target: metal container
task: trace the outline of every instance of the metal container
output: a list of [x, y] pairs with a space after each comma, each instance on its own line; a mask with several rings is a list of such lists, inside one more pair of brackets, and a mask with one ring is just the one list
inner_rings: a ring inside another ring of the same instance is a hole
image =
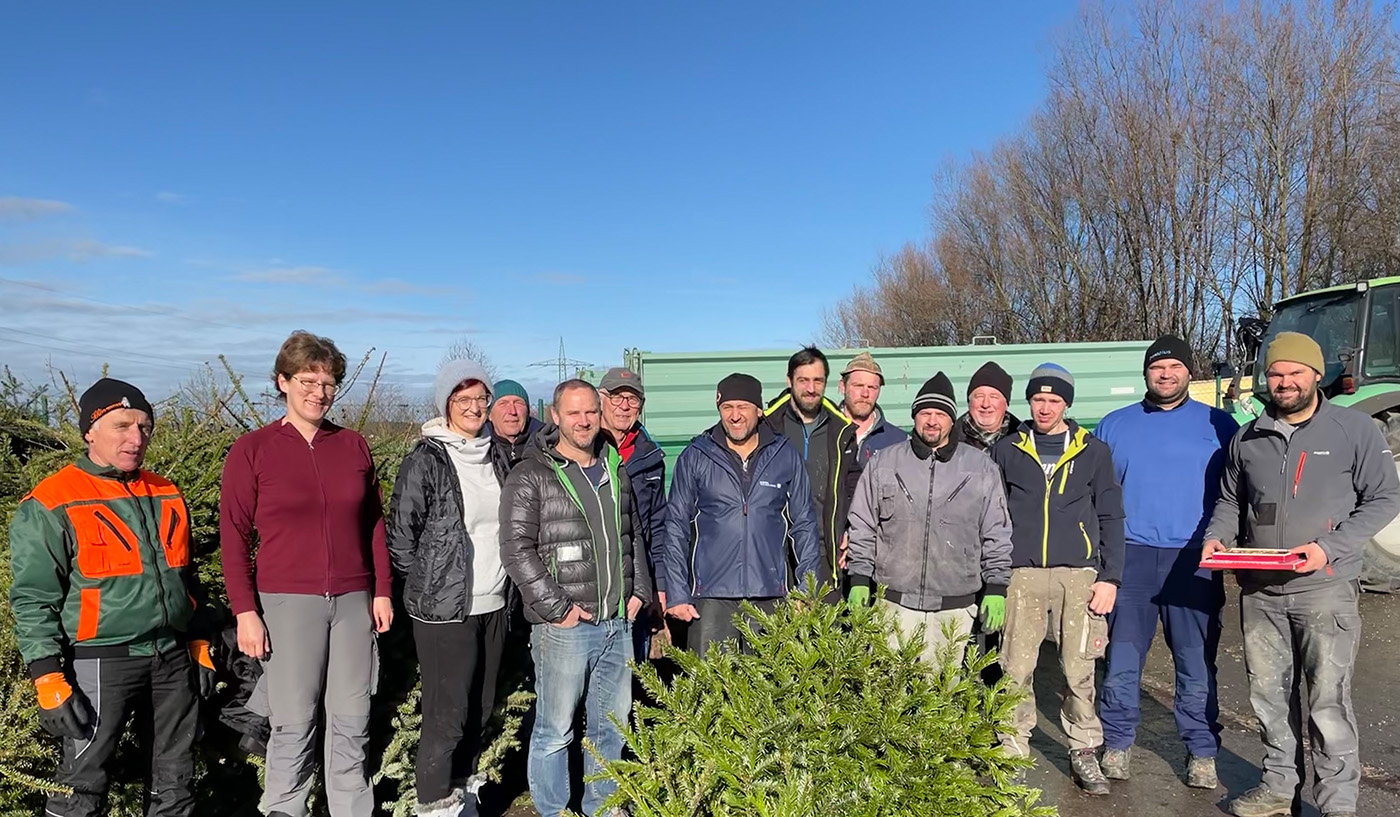
[[[1067, 368], [1076, 379], [1075, 401], [1068, 415], [1091, 429], [1109, 411], [1140, 400], [1144, 392], [1143, 358], [1150, 341], [1119, 342], [852, 349], [826, 351], [832, 367], [826, 396], [839, 405], [839, 373], [853, 356], [868, 350], [882, 368], [885, 380], [879, 405], [892, 423], [910, 429], [909, 408], [921, 385], [941, 369], [952, 381], [960, 408], [965, 410], [966, 385], [976, 370], [989, 360], [996, 360], [1015, 380], [1009, 410], [1023, 418], [1027, 413], [1023, 386], [1034, 368], [1047, 360]], [[642, 422], [672, 460], [692, 437], [717, 423], [715, 392], [718, 381], [734, 371], [756, 376], [763, 384], [765, 401], [775, 398], [786, 386], [786, 364], [793, 350], [763, 350], [686, 353], [656, 353], [632, 349], [625, 354], [625, 364], [640, 375], [647, 393]]]

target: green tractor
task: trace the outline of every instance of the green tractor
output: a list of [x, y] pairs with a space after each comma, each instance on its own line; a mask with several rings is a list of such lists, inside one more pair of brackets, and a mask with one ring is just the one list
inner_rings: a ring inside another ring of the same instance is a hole
[[[1361, 410], [1373, 418], [1400, 464], [1400, 314], [1400, 277], [1389, 277], [1302, 293], [1278, 302], [1269, 321], [1253, 318], [1240, 319], [1236, 335], [1248, 363], [1235, 371], [1221, 403], [1243, 425], [1258, 416], [1269, 399], [1263, 371], [1262, 355], [1257, 354], [1278, 332], [1291, 331], [1307, 334], [1319, 343], [1327, 366], [1320, 386], [1331, 402]], [[1365, 547], [1362, 586], [1369, 591], [1400, 593], [1400, 518], [1378, 533]], [[1252, 393], [1236, 400], [1243, 368], [1253, 369]]]

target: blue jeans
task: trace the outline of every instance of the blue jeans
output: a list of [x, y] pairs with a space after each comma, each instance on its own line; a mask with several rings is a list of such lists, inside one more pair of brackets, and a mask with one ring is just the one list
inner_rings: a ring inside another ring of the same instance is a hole
[[1124, 749], [1133, 745], [1140, 716], [1139, 706], [1141, 674], [1160, 619], [1165, 643], [1172, 654], [1175, 672], [1174, 715], [1178, 732], [1192, 756], [1215, 757], [1218, 751], [1220, 730], [1216, 683], [1216, 657], [1221, 628], [1220, 615], [1224, 600], [1223, 577], [1199, 568], [1200, 549], [1171, 549], [1129, 544], [1126, 548], [1122, 584], [1110, 616], [1106, 674], [1100, 697], [1100, 715], [1106, 748]]
[[[543, 817], [553, 817], [568, 808], [571, 792], [568, 751], [575, 739], [574, 726], [578, 705], [586, 697], [586, 736], [605, 760], [620, 759], [623, 746], [621, 733], [612, 722], [612, 717], [625, 724], [629, 719], [632, 699], [631, 673], [627, 663], [634, 651], [631, 622], [611, 618], [598, 624], [582, 622], [569, 630], [546, 624], [532, 626], [531, 648], [536, 670], [536, 716], [529, 749], [528, 780], [535, 807]], [[586, 815], [598, 815], [602, 802], [617, 788], [610, 780], [585, 784], [582, 805]], [[600, 770], [592, 754], [585, 752], [585, 777]]]

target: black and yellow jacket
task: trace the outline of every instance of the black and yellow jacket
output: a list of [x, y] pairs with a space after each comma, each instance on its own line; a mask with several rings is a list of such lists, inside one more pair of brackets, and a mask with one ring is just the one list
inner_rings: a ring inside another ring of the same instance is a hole
[[17, 506], [10, 528], [10, 553], [13, 578], [10, 594], [19, 648], [33, 678], [59, 668], [60, 655], [152, 655], [182, 644], [194, 613], [189, 513], [182, 495], [172, 482], [145, 470], [130, 474], [100, 467], [85, 457], [40, 482]]
[[849, 510], [862, 469], [858, 454], [857, 430], [835, 404], [823, 398], [822, 405], [823, 413], [815, 423], [806, 426], [796, 412], [790, 390], [786, 390], [765, 410], [765, 418], [773, 432], [789, 438], [806, 465], [814, 507], [821, 522], [822, 561], [818, 581], [834, 586], [834, 579], [840, 572], [837, 567], [838, 548], [847, 531]]
[[1097, 580], [1120, 584], [1124, 558], [1124, 536], [1122, 491], [1115, 477], [1111, 452], [1107, 445], [1070, 420], [1065, 451], [1047, 476], [1035, 448], [1029, 422], [995, 444], [989, 453], [1002, 471], [1013, 530], [1012, 568], [1031, 567], [1091, 567], [1097, 571]]

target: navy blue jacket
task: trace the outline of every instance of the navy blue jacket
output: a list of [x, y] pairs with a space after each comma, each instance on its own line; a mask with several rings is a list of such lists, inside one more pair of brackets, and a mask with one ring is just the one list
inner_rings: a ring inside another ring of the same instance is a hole
[[862, 439], [858, 438], [858, 461], [862, 470], [867, 465], [873, 454], [880, 450], [896, 445], [909, 439], [909, 433], [889, 422], [883, 410], [876, 406], [879, 414], [876, 422], [867, 435]]
[[664, 539], [666, 522], [665, 465], [664, 451], [649, 435], [644, 426], [638, 423], [633, 452], [623, 467], [630, 478], [641, 528], [639, 535], [646, 546], [656, 590], [664, 592], [666, 588], [657, 548]]
[[817, 573], [821, 559], [820, 530], [811, 498], [806, 469], [798, 450], [787, 440], [760, 421], [758, 446], [745, 467], [725, 443], [724, 431], [719, 425], [693, 439], [676, 461], [667, 508], [663, 558], [668, 607], [693, 603], [695, 598], [761, 599], [785, 596], [789, 589], [787, 555], [789, 541], [795, 552], [798, 577]]

